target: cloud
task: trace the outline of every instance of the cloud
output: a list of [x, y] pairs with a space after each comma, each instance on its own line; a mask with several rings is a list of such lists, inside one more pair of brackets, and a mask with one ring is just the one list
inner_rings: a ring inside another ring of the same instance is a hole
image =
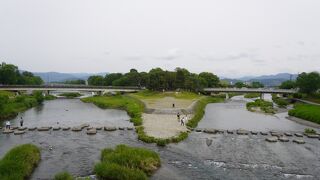
[[178, 48], [172, 48], [174, 49], [169, 49], [165, 55], [154, 57], [157, 59], [172, 61], [179, 58], [183, 56], [182, 53], [182, 51]]
[[298, 41], [297, 44], [301, 46], [304, 46], [305, 44], [305, 42], [303, 41]]
[[242, 52], [244, 53], [233, 54], [225, 56], [206, 55], [198, 55], [198, 57], [200, 60], [209, 61], [231, 61], [249, 58], [253, 56], [252, 54], [246, 53]]
[[124, 57], [125, 60], [132, 61], [139, 61], [144, 59], [145, 57], [141, 55], [132, 55]]

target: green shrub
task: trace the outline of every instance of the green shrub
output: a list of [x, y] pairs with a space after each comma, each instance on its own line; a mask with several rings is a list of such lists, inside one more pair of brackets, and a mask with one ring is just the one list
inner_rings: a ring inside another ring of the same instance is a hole
[[82, 96], [83, 95], [77, 92], [70, 92], [68, 93], [63, 93], [58, 95], [63, 96], [67, 98], [74, 98]]
[[16, 147], [7, 152], [3, 158], [0, 162], [0, 179], [3, 180], [20, 180], [27, 179], [32, 173], [34, 169], [38, 164], [40, 160], [40, 150], [37, 146], [30, 144], [25, 144]]
[[166, 139], [157, 139], [156, 142], [157, 145], [160, 146], [166, 146], [166, 145], [168, 142], [168, 140]]
[[111, 163], [99, 163], [95, 165], [94, 171], [99, 179], [106, 180], [112, 179], [113, 180], [144, 180], [148, 179], [145, 173], [138, 169], [133, 169], [118, 165], [119, 164]]
[[60, 173], [59, 173], [55, 175], [54, 180], [74, 180], [73, 176], [67, 172], [62, 172]]
[[263, 111], [266, 113], [275, 113], [274, 109], [273, 108], [273, 104], [274, 103], [270, 102], [260, 99], [255, 100], [254, 102], [250, 102], [246, 104], [247, 109], [250, 111], [254, 111], [253, 109], [254, 107], [258, 107]]
[[260, 97], [260, 93], [247, 93], [249, 94], [245, 94], [244, 97], [247, 98], [256, 98]]
[[310, 121], [320, 124], [320, 106], [315, 105], [303, 104], [298, 104], [293, 107], [295, 108], [291, 110], [287, 113], [291, 116], [293, 116]]
[[317, 133], [316, 130], [310, 128], [306, 128], [304, 132], [308, 134], [316, 134]]

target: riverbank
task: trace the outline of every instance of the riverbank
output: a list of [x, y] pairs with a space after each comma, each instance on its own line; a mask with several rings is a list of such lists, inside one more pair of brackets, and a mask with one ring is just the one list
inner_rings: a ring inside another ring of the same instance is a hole
[[320, 124], [320, 106], [316, 105], [304, 104], [296, 104], [293, 109], [288, 112], [289, 115], [292, 116], [296, 117], [313, 122], [319, 124]]

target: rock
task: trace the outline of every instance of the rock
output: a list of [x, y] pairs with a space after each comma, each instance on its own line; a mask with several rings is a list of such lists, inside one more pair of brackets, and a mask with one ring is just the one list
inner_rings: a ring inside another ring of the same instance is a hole
[[32, 127], [28, 128], [29, 131], [33, 131], [37, 129], [37, 127]]
[[27, 127], [19, 127], [18, 129], [19, 131], [23, 131], [27, 129]]
[[299, 144], [305, 144], [305, 141], [302, 139], [294, 139], [293, 142]]
[[70, 130], [70, 127], [63, 127], [62, 130], [65, 131]]
[[50, 127], [41, 127], [36, 129], [39, 131], [48, 131], [52, 128]]
[[61, 127], [53, 127], [53, 131], [57, 131], [61, 129]]
[[14, 135], [20, 135], [25, 133], [25, 131], [16, 130], [15, 132], [14, 130]]
[[104, 130], [107, 131], [116, 131], [118, 129], [115, 127], [104, 127]]
[[97, 127], [94, 129], [98, 130], [102, 130], [104, 128], [102, 127]]
[[4, 129], [2, 133], [5, 134], [9, 134], [15, 132], [13, 130], [9, 129]]
[[277, 142], [278, 140], [278, 138], [276, 137], [270, 137], [265, 139], [267, 140], [265, 141], [272, 142]]
[[95, 135], [97, 132], [98, 131], [94, 128], [91, 129], [87, 131], [87, 135]]
[[75, 132], [83, 131], [81, 130], [84, 128], [81, 127], [73, 127], [71, 130]]
[[12, 127], [9, 129], [15, 130], [19, 128], [16, 126], [10, 126]]
[[194, 128], [188, 127], [187, 128], [188, 130], [193, 131], [194, 131]]
[[295, 133], [295, 136], [299, 137], [303, 137], [304, 136], [300, 133]]
[[309, 138], [319, 138], [319, 135], [315, 134], [311, 134], [305, 133], [303, 134]]
[[282, 133], [278, 132], [271, 132], [271, 136], [275, 136], [279, 137], [283, 136]]
[[280, 136], [279, 141], [284, 142], [289, 142], [289, 139], [285, 137], [281, 137]]
[[124, 127], [120, 127], [117, 129], [121, 130], [125, 130], [125, 128]]
[[256, 131], [251, 131], [252, 136], [253, 135], [257, 135], [259, 133]]
[[81, 124], [79, 127], [82, 129], [87, 128], [85, 127], [90, 127], [90, 125], [86, 123], [85, 124]]
[[219, 129], [215, 130], [218, 132], [216, 133], [223, 134], [224, 134], [224, 130]]
[[213, 140], [212, 139], [208, 139], [207, 137], [206, 142], [207, 146], [210, 146], [212, 144]]
[[1, 127], [0, 127], [1, 130], [3, 128]]
[[288, 132], [283, 133], [287, 136], [292, 136], [292, 134]]
[[211, 134], [215, 134], [218, 132], [214, 129], [204, 129], [203, 132], [206, 133]]
[[260, 132], [260, 134], [264, 136], [268, 135], [268, 132]]
[[195, 129], [196, 132], [202, 132], [202, 129], [196, 128], [198, 129]]
[[133, 130], [133, 127], [127, 127], [127, 130]]
[[229, 134], [233, 134], [234, 133], [233, 130], [227, 130], [228, 135]]
[[250, 133], [246, 130], [242, 129], [238, 129], [237, 132], [238, 135], [247, 135]]

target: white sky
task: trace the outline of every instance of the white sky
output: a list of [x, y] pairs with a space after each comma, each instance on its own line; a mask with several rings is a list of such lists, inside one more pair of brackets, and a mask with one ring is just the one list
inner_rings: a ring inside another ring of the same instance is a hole
[[314, 0], [50, 0], [0, 0], [0, 60], [18, 65], [20, 69], [41, 72], [48, 71], [71, 72], [125, 72], [134, 67], [140, 71], [148, 71], [154, 67], [160, 67], [165, 69], [172, 70], [176, 67], [184, 67], [193, 72], [209, 71], [221, 76], [234, 77], [251, 75], [272, 74], [280, 72], [299, 73], [297, 72], [320, 70], [320, 0]]

